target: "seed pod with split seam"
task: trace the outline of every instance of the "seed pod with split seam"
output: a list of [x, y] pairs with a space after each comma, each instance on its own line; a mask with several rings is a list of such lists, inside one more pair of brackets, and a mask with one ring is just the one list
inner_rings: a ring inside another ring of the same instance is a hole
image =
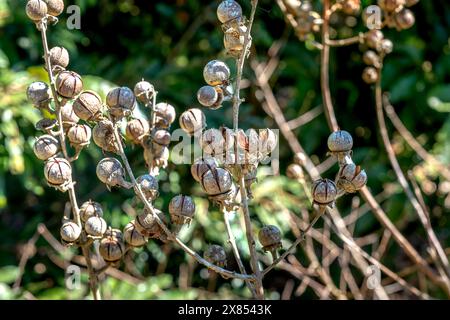
[[159, 193], [158, 188], [159, 188], [158, 183], [158, 181], [154, 176], [147, 174], [139, 176], [136, 180], [136, 181], [139, 186], [141, 190], [144, 194], [147, 200], [152, 201], [158, 197]]
[[221, 105], [223, 101], [224, 97], [223, 94], [223, 90], [218, 87], [215, 87], [207, 85], [200, 88], [197, 93], [197, 98], [200, 104], [204, 106], [213, 110], [218, 109]]
[[208, 62], [204, 68], [203, 72], [204, 80], [208, 85], [213, 86], [222, 85], [228, 83], [230, 75], [230, 70], [228, 66], [224, 62], [217, 60], [213, 60]]
[[26, 5], [26, 13], [28, 17], [32, 20], [37, 22], [38, 21], [46, 17], [48, 10], [47, 4], [44, 1], [40, 0], [29, 0]]
[[63, 224], [60, 229], [60, 235], [63, 241], [64, 241], [68, 243], [72, 243], [76, 241], [80, 237], [81, 233], [81, 229], [75, 222], [69, 221]]
[[261, 228], [258, 234], [258, 238], [262, 246], [263, 250], [267, 252], [267, 251], [271, 252], [274, 258], [275, 260], [277, 255], [277, 250], [282, 247], [281, 238], [281, 233], [278, 227], [277, 227], [273, 225], [268, 225]]
[[[136, 229], [144, 236], [148, 238], [160, 238], [164, 234], [164, 230], [160, 226], [157, 221], [155, 217], [149, 210], [145, 208], [143, 212], [135, 218], [135, 223]], [[163, 213], [159, 210], [153, 208], [154, 211], [163, 223], [167, 224], [167, 219]]]
[[41, 160], [47, 160], [50, 158], [55, 156], [58, 152], [60, 148], [59, 141], [54, 137], [50, 135], [43, 135], [38, 138], [34, 144], [33, 149], [36, 156], [38, 158]]
[[73, 109], [77, 116], [81, 119], [87, 121], [97, 121], [101, 119], [102, 115], [102, 109], [103, 103], [101, 98], [96, 92], [88, 90], [89, 91], [83, 91], [79, 96], [73, 103]]
[[83, 222], [86, 222], [89, 218], [94, 217], [102, 217], [103, 215], [103, 210], [100, 204], [91, 200], [90, 200], [83, 203], [80, 208], [80, 217]]
[[152, 103], [155, 92], [154, 86], [150, 83], [146, 81], [142, 80], [135, 85], [134, 90], [134, 95], [136, 96], [137, 100], [146, 105], [148, 105]]
[[135, 107], [136, 99], [133, 92], [130, 88], [126, 87], [118, 87], [111, 90], [107, 95], [106, 99], [106, 103], [109, 109], [109, 113], [117, 120], [130, 116]]
[[73, 147], [78, 148], [84, 147], [89, 145], [92, 133], [91, 134], [91, 129], [88, 125], [78, 124], [73, 126], [68, 130], [67, 135], [68, 138], [70, 142]]
[[169, 131], [163, 129], [159, 129], [154, 132], [152, 136], [153, 142], [161, 146], [168, 146], [170, 143], [171, 139], [171, 135]]
[[122, 165], [117, 159], [113, 158], [103, 158], [98, 164], [96, 170], [96, 174], [100, 181], [107, 185], [108, 189], [112, 187], [119, 186], [129, 189], [133, 187], [133, 185], [125, 180], [125, 173]]
[[348, 163], [341, 167], [339, 171], [338, 176], [337, 186], [343, 190], [348, 193], [353, 193], [359, 190], [366, 185], [367, 181], [367, 176], [366, 172], [356, 165], [352, 163]]
[[179, 120], [180, 127], [189, 135], [194, 135], [201, 132], [206, 126], [206, 119], [204, 113], [200, 109], [196, 108], [191, 108], [181, 114]]
[[100, 242], [99, 248], [99, 252], [102, 257], [106, 262], [115, 263], [119, 261], [123, 256], [125, 252], [125, 246], [123, 240], [123, 236], [120, 230], [113, 229], [106, 232], [104, 238]]
[[126, 132], [126, 136], [135, 144], [141, 144], [143, 140], [144, 136], [148, 134], [150, 130], [150, 127], [148, 121], [144, 119], [133, 119], [127, 123]]
[[95, 237], [99, 237], [103, 236], [107, 229], [107, 225], [106, 221], [102, 218], [97, 216], [91, 216], [85, 223], [84, 227], [87, 234]]
[[27, 97], [30, 102], [36, 107], [40, 107], [44, 106], [44, 104], [49, 102], [50, 98], [50, 91], [49, 87], [45, 82], [37, 81], [30, 84], [27, 89]]
[[337, 130], [330, 134], [327, 141], [328, 148], [330, 152], [347, 152], [351, 150], [353, 146], [353, 139], [351, 135], [347, 131], [343, 130]]
[[274, 131], [270, 129], [261, 129], [263, 130], [259, 130], [259, 151], [263, 157], [267, 156], [276, 148], [277, 144], [277, 137]]
[[211, 157], [206, 157], [204, 158], [200, 158], [195, 160], [191, 167], [191, 173], [194, 179], [199, 182], [201, 181], [202, 177], [206, 172], [211, 170], [217, 168], [218, 164], [216, 159]]
[[328, 206], [333, 207], [335, 199], [337, 195], [337, 190], [336, 186], [334, 182], [328, 179], [318, 179], [313, 183], [312, 188], [312, 194], [314, 201], [314, 203], [320, 206]]
[[123, 233], [125, 242], [134, 247], [140, 247], [146, 244], [147, 243], [147, 239], [138, 231], [135, 224], [135, 220], [133, 220], [127, 224], [124, 228], [124, 229]]
[[107, 152], [112, 152], [117, 153], [119, 149], [119, 146], [115, 138], [114, 131], [114, 127], [113, 123], [109, 120], [100, 120], [95, 126], [93, 130], [93, 137], [94, 143], [98, 146], [103, 150]]
[[44, 171], [45, 177], [49, 185], [55, 187], [61, 187], [71, 182], [72, 169], [70, 163], [66, 159], [62, 158], [51, 158], [46, 162]]
[[68, 66], [70, 60], [68, 50], [63, 47], [56, 46], [56, 47], [51, 48], [49, 52], [50, 56], [50, 62], [52, 66], [52, 67], [57, 66], [64, 69]]
[[231, 20], [241, 18], [242, 16], [242, 8], [239, 4], [239, 3], [233, 0], [223, 0], [219, 5], [217, 9], [217, 15], [218, 19], [221, 23], [225, 23]]
[[204, 253], [204, 257], [207, 261], [220, 267], [225, 267], [227, 263], [227, 258], [225, 250], [221, 246], [217, 245], [210, 245]]
[[176, 225], [190, 224], [191, 221], [195, 213], [195, 204], [192, 198], [188, 196], [182, 195], [178, 195], [173, 197], [169, 204], [169, 211], [172, 223]]
[[155, 105], [154, 109], [155, 119], [155, 123], [156, 127], [161, 128], [168, 128], [175, 121], [176, 115], [175, 108], [171, 105], [167, 103], [163, 102]]
[[83, 84], [81, 76], [76, 73], [72, 71], [62, 71], [57, 76], [55, 85], [59, 95], [67, 99], [71, 99], [78, 95], [83, 89]]
[[208, 195], [213, 196], [223, 194], [229, 192], [231, 188], [233, 183], [232, 178], [230, 172], [224, 169], [220, 168], [216, 168], [207, 172], [203, 175], [201, 180], [201, 184], [203, 188]]

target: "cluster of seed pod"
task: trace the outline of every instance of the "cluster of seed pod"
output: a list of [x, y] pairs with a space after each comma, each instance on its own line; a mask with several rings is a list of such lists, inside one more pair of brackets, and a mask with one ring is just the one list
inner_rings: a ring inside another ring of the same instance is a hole
[[230, 99], [231, 95], [231, 90], [229, 87], [230, 70], [228, 66], [223, 62], [219, 60], [212, 60], [205, 65], [203, 72], [204, 79], [207, 85], [200, 88], [197, 93], [197, 98], [200, 104], [203, 106], [213, 110], [217, 109], [221, 107], [223, 102]]
[[366, 49], [363, 55], [363, 61], [368, 66], [363, 69], [362, 77], [363, 81], [369, 84], [373, 84], [378, 80], [379, 74], [379, 70], [381, 69], [382, 65], [383, 58], [388, 54], [392, 52], [393, 48], [393, 44], [391, 40], [385, 39], [382, 31], [380, 30], [374, 29], [367, 32], [364, 36], [364, 44], [363, 48]]
[[[240, 57], [245, 45], [245, 40], [248, 28], [247, 25], [247, 21], [243, 13], [242, 8], [239, 3], [234, 0], [224, 0], [219, 5], [217, 9], [217, 15], [218, 19], [222, 25], [222, 29], [224, 33], [224, 46], [227, 54], [235, 58], [239, 58]], [[250, 34], [247, 43], [247, 48], [251, 47], [251, 37]]]
[[318, 12], [314, 11], [311, 2], [308, 0], [299, 1], [301, 0], [283, 0], [288, 13], [291, 14], [296, 21], [295, 31], [299, 39], [303, 40], [307, 39], [309, 35], [319, 32], [322, 24], [323, 24], [323, 20]]
[[339, 170], [334, 181], [325, 178], [317, 180], [313, 183], [311, 192], [314, 203], [320, 207], [324, 208], [328, 206], [333, 207], [337, 198], [338, 197], [347, 193], [355, 193], [366, 185], [367, 181], [367, 173], [358, 166], [353, 163], [352, 156], [353, 138], [347, 131], [339, 130], [330, 134], [327, 142], [329, 153], [338, 160]]
[[[415, 22], [415, 17], [413, 12], [408, 8], [420, 2], [417, 0], [378, 0], [378, 5], [379, 11], [382, 15], [381, 20], [382, 25], [379, 27], [386, 26], [390, 28], [395, 28], [399, 31], [411, 28]], [[374, 10], [373, 9], [373, 5], [365, 10], [363, 17], [366, 20]]]

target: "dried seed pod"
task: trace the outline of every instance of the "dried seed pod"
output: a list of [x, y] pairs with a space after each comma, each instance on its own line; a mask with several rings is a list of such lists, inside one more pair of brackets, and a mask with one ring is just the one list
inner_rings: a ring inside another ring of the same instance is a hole
[[361, 4], [360, 0], [345, 0], [341, 3], [342, 7], [342, 11], [346, 14], [349, 15], [353, 15], [359, 12], [360, 8], [361, 8]]
[[216, 88], [208, 85], [200, 88], [197, 93], [197, 98], [200, 104], [204, 106], [209, 108], [213, 108], [217, 104], [220, 99], [219, 98], [219, 90], [216, 90]]
[[100, 147], [103, 150], [107, 152], [112, 152], [117, 153], [119, 148], [117, 141], [115, 139], [114, 133], [114, 129], [113, 125], [111, 121], [106, 119], [98, 122], [93, 130], [93, 139], [96, 145]]
[[49, 15], [57, 17], [58, 16], [64, 11], [64, 1], [62, 0], [45, 0], [46, 3], [48, 8], [48, 13]]
[[62, 68], [66, 68], [68, 66], [69, 62], [69, 54], [67, 50], [63, 47], [56, 46], [56, 47], [51, 48], [49, 52], [50, 54], [50, 62], [52, 66], [58, 66]]
[[378, 73], [376, 69], [372, 67], [367, 67], [363, 70], [362, 77], [363, 81], [367, 83], [367, 84], [371, 84], [375, 83], [378, 79]]
[[273, 252], [282, 247], [281, 238], [281, 232], [278, 227], [277, 227], [273, 225], [268, 225], [261, 228], [258, 234], [258, 238], [262, 246], [264, 251], [268, 251]]
[[152, 144], [149, 146], [144, 146], [144, 159], [146, 163], [149, 168], [164, 168], [167, 166], [170, 153], [169, 149], [167, 147], [157, 144]]
[[28, 99], [34, 106], [39, 107], [44, 106], [42, 105], [50, 100], [50, 93], [49, 86], [44, 82], [37, 81], [30, 84], [27, 89], [27, 97]]
[[145, 136], [149, 133], [150, 129], [150, 127], [148, 121], [144, 119], [134, 119], [132, 120], [127, 123], [126, 132], [126, 136], [135, 144], [141, 144], [143, 140], [144, 136]]
[[125, 246], [123, 240], [123, 236], [120, 230], [113, 229], [106, 232], [104, 238], [100, 242], [99, 248], [99, 252], [103, 259], [107, 262], [114, 263], [119, 261], [123, 256], [125, 252]]
[[412, 11], [406, 8], [403, 8], [402, 10], [395, 14], [395, 21], [398, 28], [403, 30], [411, 28], [414, 25], [415, 21], [415, 17]]
[[221, 23], [225, 23], [231, 20], [238, 19], [242, 17], [242, 7], [236, 1], [232, 0], [223, 0], [219, 5], [217, 9], [217, 15], [218, 19]]
[[374, 29], [369, 31], [365, 34], [365, 39], [368, 47], [375, 49], [379, 46], [379, 43], [383, 40], [384, 36], [382, 32], [379, 30]]
[[54, 137], [50, 135], [43, 135], [38, 138], [34, 144], [33, 149], [34, 152], [37, 158], [41, 160], [47, 160], [52, 157], [53, 157], [58, 153], [59, 149], [59, 141]]
[[63, 224], [60, 229], [60, 235], [63, 241], [70, 243], [77, 241], [81, 234], [81, 229], [75, 222], [69, 221]]
[[81, 119], [87, 121], [98, 121], [102, 116], [102, 107], [103, 105], [101, 97], [94, 91], [89, 90], [87, 91], [83, 91], [73, 103], [73, 109], [77, 116]]
[[206, 118], [204, 114], [200, 109], [196, 108], [191, 108], [181, 114], [179, 121], [180, 127], [189, 135], [194, 135], [202, 131], [206, 126]]
[[212, 86], [227, 84], [230, 76], [230, 70], [228, 66], [224, 62], [217, 60], [212, 60], [206, 64], [203, 70], [203, 74], [205, 82], [209, 85]]
[[89, 218], [94, 217], [102, 217], [103, 215], [103, 210], [100, 204], [91, 200], [90, 200], [83, 203], [80, 208], [80, 217], [83, 222], [86, 222]]
[[83, 85], [81, 76], [76, 73], [72, 71], [63, 71], [58, 74], [56, 81], [56, 88], [59, 95], [67, 99], [71, 99], [78, 95], [82, 91]]
[[36, 130], [42, 131], [44, 132], [48, 132], [53, 129], [56, 125], [58, 120], [54, 119], [42, 118], [44, 119], [40, 119], [35, 125]]
[[155, 125], [160, 128], [167, 128], [175, 121], [176, 115], [175, 108], [171, 105], [167, 103], [163, 102], [164, 103], [159, 103], [154, 107], [155, 119]]
[[230, 191], [233, 183], [231, 173], [225, 169], [219, 168], [214, 169], [210, 170], [203, 174], [201, 181], [200, 181], [203, 188], [208, 195], [213, 196], [222, 194], [226, 193]]
[[353, 193], [359, 190], [366, 185], [367, 181], [367, 175], [365, 171], [360, 168], [360, 166], [356, 166], [353, 162], [345, 165], [339, 170], [338, 177], [337, 186], [343, 190], [348, 193]]
[[[245, 40], [245, 36], [247, 31], [247, 27], [245, 25], [241, 25], [237, 28], [230, 28], [225, 31], [224, 36], [224, 46], [228, 53], [234, 56], [238, 55], [244, 48]], [[249, 34], [249, 38], [247, 46], [249, 48], [251, 45], [252, 39]]]
[[67, 131], [67, 136], [70, 142], [73, 147], [84, 147], [89, 145], [92, 133], [91, 134], [91, 129], [88, 125], [78, 124], [73, 126]]
[[391, 40], [387, 39], [383, 39], [380, 43], [379, 47], [377, 48], [378, 50], [379, 51], [386, 55], [386, 54], [390, 54], [393, 50], [393, 44]]
[[371, 50], [367, 50], [363, 55], [363, 60], [367, 65], [376, 67], [377, 69], [380, 65], [380, 58], [376, 52]]
[[47, 4], [44, 1], [40, 0], [29, 0], [26, 5], [26, 13], [29, 18], [34, 21], [38, 21], [46, 17], [48, 10]]
[[392, 12], [394, 11], [401, 6], [405, 4], [405, 0], [378, 0], [378, 6], [387, 12]]
[[133, 220], [127, 224], [124, 228], [124, 229], [123, 233], [125, 242], [134, 247], [140, 247], [146, 244], [147, 242], [146, 238], [138, 231], [135, 224], [135, 220]]
[[159, 190], [158, 181], [154, 176], [147, 174], [139, 176], [136, 180], [137, 184], [139, 185], [141, 190], [144, 194], [146, 198], [150, 201], [154, 200], [158, 197], [159, 193], [158, 188]]
[[134, 94], [137, 99], [137, 100], [146, 105], [150, 105], [153, 101], [152, 100], [155, 93], [155, 90], [153, 85], [146, 81], [142, 80], [135, 85], [134, 90]]
[[106, 221], [102, 218], [97, 216], [92, 216], [86, 221], [84, 226], [86, 233], [90, 235], [95, 237], [99, 237], [103, 236], [107, 229], [107, 225]]
[[171, 139], [171, 135], [169, 131], [162, 129], [158, 129], [160, 130], [155, 131], [152, 136], [153, 142], [159, 145], [164, 146], [168, 146], [170, 143]]
[[66, 159], [62, 158], [50, 158], [45, 165], [44, 174], [47, 181], [50, 186], [59, 187], [71, 182], [72, 169], [70, 163]]
[[302, 168], [299, 164], [293, 163], [289, 165], [286, 170], [286, 174], [289, 179], [298, 180], [303, 179], [304, 177], [303, 169]]
[[277, 136], [273, 130], [269, 129], [261, 129], [263, 130], [259, 130], [258, 138], [259, 144], [259, 150], [258, 150], [263, 156], [267, 156], [273, 151], [274, 151], [277, 145], [278, 141]]
[[327, 141], [328, 149], [332, 152], [347, 152], [351, 150], [353, 146], [353, 140], [351, 134], [344, 130], [337, 130], [330, 134]]
[[200, 147], [201, 147], [205, 154], [212, 155], [223, 154], [226, 148], [225, 144], [225, 140], [220, 130], [213, 128], [204, 131], [199, 140]]
[[[237, 142], [238, 160], [237, 158], [238, 163], [245, 164], [256, 164], [260, 157], [260, 152], [262, 149], [262, 145], [260, 142], [258, 133], [254, 129], [250, 129], [245, 132], [242, 130], [237, 131]], [[236, 161], [236, 159], [233, 160], [234, 164]], [[231, 144], [231, 148], [234, 146]], [[226, 149], [229, 150], [233, 149]]]
[[107, 95], [106, 99], [106, 103], [109, 109], [110, 114], [117, 119], [121, 119], [130, 115], [134, 109], [135, 105], [136, 99], [133, 92], [130, 88], [126, 87], [119, 87], [111, 90]]
[[225, 250], [221, 246], [217, 245], [210, 245], [204, 253], [204, 257], [207, 261], [220, 267], [225, 267], [227, 263], [227, 258]]
[[103, 158], [98, 164], [96, 170], [96, 174], [100, 181], [107, 185], [108, 189], [111, 187], [120, 186], [128, 189], [132, 188], [132, 184], [126, 181], [125, 180], [125, 173], [122, 165], [117, 159], [113, 158]]
[[202, 177], [206, 172], [214, 169], [218, 167], [218, 164], [216, 159], [211, 157], [206, 157], [204, 158], [200, 158], [195, 160], [191, 167], [191, 173], [193, 177], [197, 182], [201, 182]]
[[193, 217], [195, 213], [195, 204], [192, 198], [188, 196], [182, 195], [178, 195], [173, 197], [169, 204], [169, 211], [171, 218], [172, 223], [178, 225], [189, 224]]
[[328, 179], [318, 179], [313, 183], [312, 188], [312, 194], [315, 204], [322, 206], [327, 206], [325, 205], [333, 206], [335, 199], [337, 195], [337, 190], [336, 186], [334, 182]]
[[75, 113], [71, 104], [66, 104], [61, 107], [61, 113], [63, 124], [63, 128], [65, 132], [78, 123], [80, 119], [79, 118]]
[[[144, 236], [148, 238], [159, 238], [164, 234], [164, 230], [160, 226], [157, 221], [154, 215], [146, 209], [144, 209], [144, 212], [136, 217], [135, 222], [136, 229]], [[159, 210], [153, 209], [156, 214], [165, 225], [167, 220], [164, 214]]]

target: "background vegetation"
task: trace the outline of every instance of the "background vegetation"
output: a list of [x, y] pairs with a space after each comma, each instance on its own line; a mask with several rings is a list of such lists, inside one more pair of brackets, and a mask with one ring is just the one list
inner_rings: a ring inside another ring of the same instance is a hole
[[[189, 107], [196, 106], [196, 92], [203, 83], [202, 70], [206, 62], [217, 57], [232, 62], [223, 54], [222, 33], [214, 12], [218, 1], [181, 0], [157, 1], [133, 0], [81, 0], [65, 2], [79, 5], [82, 13], [81, 30], [68, 30], [65, 26], [66, 13], [62, 15], [60, 24], [50, 32], [49, 44], [66, 46], [71, 55], [70, 68], [84, 76], [86, 86], [104, 93], [114, 84], [132, 87], [143, 77], [153, 83], [159, 92], [159, 101], [167, 101], [176, 106], [178, 114]], [[49, 299], [83, 298], [89, 292], [86, 286], [68, 292], [64, 287], [63, 253], [55, 251], [44, 238], [40, 238], [26, 266], [20, 288], [11, 289], [19, 273], [18, 263], [27, 242], [42, 222], [57, 237], [65, 201], [61, 195], [46, 186], [41, 163], [33, 154], [32, 145], [37, 133], [33, 125], [39, 118], [38, 112], [26, 101], [25, 88], [34, 80], [46, 80], [42, 64], [39, 34], [24, 13], [25, 0], [0, 0], [0, 299], [30, 298]], [[450, 2], [433, 0], [420, 2], [415, 8], [416, 25], [405, 32], [389, 31], [385, 35], [394, 42], [394, 52], [386, 59], [383, 88], [391, 93], [391, 100], [404, 123], [427, 149], [445, 163], [450, 162]], [[383, 204], [390, 217], [421, 253], [426, 249], [426, 237], [419, 222], [398, 186], [377, 133], [372, 89], [360, 80], [364, 66], [357, 45], [331, 51], [331, 88], [340, 125], [355, 136], [355, 161], [362, 163], [369, 175], [369, 186], [375, 194], [385, 190], [393, 190]], [[213, 277], [174, 246], [151, 241], [148, 246], [131, 255], [128, 271], [134, 276], [129, 282], [110, 277], [103, 284], [105, 297], [118, 299], [181, 298], [228, 298], [249, 296], [241, 281], [225, 281]], [[267, 51], [274, 41], [284, 37], [288, 40], [280, 55], [281, 62], [271, 81], [286, 118], [292, 119], [321, 104], [319, 81], [319, 53], [298, 40], [286, 24], [279, 8], [272, 0], [261, 0], [253, 32], [254, 58], [261, 60], [267, 59]], [[195, 221], [182, 237], [201, 253], [207, 243], [225, 243], [224, 228], [219, 212], [210, 206], [199, 186], [190, 175], [188, 165], [171, 166], [160, 177], [161, 195], [155, 206], [165, 209], [172, 196], [178, 193], [193, 194], [199, 208]], [[251, 209], [257, 222], [276, 224], [283, 230], [286, 246], [295, 238], [289, 227], [286, 210], [296, 213], [310, 206], [297, 183], [282, 175], [261, 179], [255, 190]], [[392, 129], [394, 146], [404, 171], [411, 169], [420, 180], [437, 234], [445, 247], [450, 247], [450, 182], [441, 181], [433, 168], [423, 165], [418, 157]], [[108, 222], [121, 228], [127, 223], [132, 194], [124, 189], [110, 193], [95, 178], [95, 164], [102, 154], [94, 145], [85, 151], [75, 167], [80, 200], [95, 199], [103, 204]], [[258, 102], [253, 72], [247, 66], [243, 75], [247, 80], [246, 100], [241, 109], [242, 127], [247, 128], [277, 127]], [[326, 159], [326, 139], [329, 132], [323, 114], [295, 131], [301, 142], [317, 164]], [[279, 299], [291, 274], [283, 271], [275, 271], [264, 281], [270, 298]], [[408, 264], [407, 260], [397, 246], [391, 245], [382, 262], [397, 271]], [[226, 106], [219, 111], [206, 111], [208, 126], [231, 125], [231, 108]], [[356, 224], [355, 237], [381, 231], [379, 223], [368, 213]], [[359, 22], [352, 32], [344, 19], [336, 19], [334, 26], [340, 38], [365, 29]], [[292, 161], [292, 155], [283, 139], [280, 148], [281, 173]], [[129, 150], [137, 172], [144, 173], [144, 163], [139, 150]], [[339, 203], [343, 213], [348, 214], [352, 197]], [[235, 229], [241, 248], [246, 248], [244, 234]], [[300, 298], [313, 298], [312, 292], [306, 291]], [[247, 13], [249, 8], [247, 1], [240, 1]], [[134, 279], [142, 279], [135, 290]], [[312, 1], [319, 10], [320, 1]], [[332, 176], [336, 173], [332, 170], [325, 174]]]

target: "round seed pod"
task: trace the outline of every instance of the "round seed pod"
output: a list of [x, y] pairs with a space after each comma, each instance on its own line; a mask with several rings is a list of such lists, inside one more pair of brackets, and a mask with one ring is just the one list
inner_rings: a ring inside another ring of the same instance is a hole
[[397, 8], [405, 4], [405, 0], [378, 0], [378, 7], [379, 5], [384, 11], [391, 12], [395, 11]]
[[26, 13], [29, 18], [34, 21], [38, 21], [46, 17], [48, 10], [47, 4], [44, 1], [40, 0], [29, 0], [26, 5]]
[[158, 197], [159, 193], [158, 189], [159, 189], [158, 181], [154, 176], [147, 174], [139, 176], [136, 180], [137, 184], [139, 185], [146, 198], [150, 201], [154, 200]]
[[393, 44], [391, 40], [387, 39], [383, 39], [380, 43], [378, 50], [386, 55], [387, 54], [391, 53], [393, 50]]
[[169, 204], [169, 211], [171, 218], [172, 223], [177, 225], [188, 224], [192, 219], [195, 213], [195, 204], [192, 198], [188, 196], [182, 195], [178, 195], [173, 197]]
[[69, 54], [67, 50], [63, 47], [62, 47], [57, 46], [50, 49], [50, 61], [52, 66], [58, 66], [64, 68], [68, 67], [69, 61]]
[[59, 149], [59, 141], [54, 137], [50, 135], [43, 135], [38, 138], [34, 144], [33, 149], [34, 152], [37, 158], [41, 160], [47, 160], [52, 157], [53, 157], [58, 153]]
[[98, 122], [93, 129], [93, 139], [96, 145], [100, 147], [103, 150], [107, 152], [112, 152], [117, 153], [119, 148], [117, 141], [115, 140], [114, 133], [113, 125], [111, 121], [106, 119]]
[[103, 215], [103, 210], [100, 204], [91, 200], [90, 200], [83, 203], [80, 208], [80, 217], [83, 222], [86, 222], [89, 218], [94, 217], [102, 217]]
[[127, 123], [126, 132], [126, 136], [135, 144], [141, 144], [143, 140], [144, 136], [148, 134], [150, 130], [150, 127], [148, 121], [143, 119], [133, 119]]
[[213, 60], [208, 62], [204, 68], [203, 73], [204, 79], [207, 84], [211, 86], [215, 86], [225, 84], [227, 84], [230, 77], [230, 70], [228, 66], [224, 62], [217, 60]]
[[414, 24], [415, 22], [415, 17], [412, 11], [404, 7], [401, 11], [395, 14], [395, 21], [398, 28], [403, 30], [411, 28]]
[[47, 4], [48, 9], [48, 13], [49, 15], [57, 17], [58, 16], [64, 11], [64, 1], [62, 0], [45, 0]]
[[342, 10], [345, 14], [350, 15], [356, 14], [360, 10], [361, 6], [361, 4], [360, 0], [346, 0], [341, 3], [342, 7]]
[[91, 129], [88, 125], [78, 124], [73, 126], [67, 131], [67, 136], [70, 142], [73, 147], [84, 147], [89, 145], [92, 133], [91, 134]]
[[120, 230], [112, 229], [112, 231], [106, 232], [104, 238], [100, 242], [99, 248], [99, 252], [103, 259], [107, 262], [114, 263], [119, 261], [123, 256], [125, 252], [125, 246], [123, 240], [123, 236]]
[[337, 190], [336, 186], [334, 182], [328, 179], [319, 179], [314, 182], [312, 188], [312, 194], [315, 204], [322, 206], [329, 205], [333, 205], [337, 194]]
[[155, 125], [160, 128], [167, 128], [175, 121], [176, 115], [175, 108], [171, 105], [167, 103], [163, 102], [155, 105], [154, 109], [155, 117]]
[[69, 221], [63, 224], [60, 229], [60, 235], [63, 241], [70, 243], [77, 241], [81, 234], [81, 229], [75, 222]]
[[380, 65], [380, 58], [376, 52], [371, 50], [367, 50], [363, 55], [363, 62], [370, 66], [379, 67]]
[[117, 186], [121, 186], [128, 189], [133, 186], [125, 180], [124, 174], [124, 170], [122, 165], [117, 159], [113, 158], [103, 158], [98, 164], [96, 169], [96, 173], [99, 180], [108, 186], [108, 188]]
[[220, 267], [225, 267], [227, 263], [227, 258], [225, 250], [221, 246], [217, 245], [210, 245], [204, 253], [204, 259], [211, 263], [216, 265]]
[[92, 216], [86, 221], [84, 226], [86, 233], [90, 235], [95, 237], [99, 237], [103, 236], [107, 229], [107, 225], [106, 221], [102, 218], [97, 216]]
[[136, 99], [133, 92], [130, 88], [126, 87], [119, 87], [111, 90], [107, 95], [106, 99], [106, 103], [109, 109], [110, 114], [117, 119], [121, 119], [130, 115], [134, 109], [135, 105]]
[[171, 139], [171, 135], [169, 131], [162, 129], [158, 129], [160, 130], [155, 131], [152, 136], [153, 142], [162, 146], [168, 146], [170, 143]]
[[286, 170], [286, 174], [289, 179], [298, 180], [304, 178], [304, 175], [302, 167], [299, 164], [293, 163], [289, 165]]
[[71, 99], [78, 95], [82, 91], [83, 85], [81, 76], [76, 73], [72, 71], [63, 71], [58, 74], [56, 81], [56, 88], [59, 95], [67, 99]]
[[232, 0], [223, 0], [219, 5], [217, 9], [217, 15], [218, 19], [221, 23], [225, 23], [231, 20], [241, 18], [242, 16], [242, 7], [236, 1]]
[[137, 99], [137, 100], [146, 105], [152, 103], [152, 100], [155, 93], [155, 90], [153, 85], [146, 81], [142, 80], [135, 85], [134, 90], [134, 94]]
[[71, 181], [72, 169], [70, 163], [66, 159], [62, 158], [51, 158], [45, 163], [44, 174], [47, 181], [50, 186], [60, 186], [67, 183]]
[[27, 89], [27, 97], [30, 102], [37, 107], [41, 106], [50, 99], [50, 93], [49, 86], [44, 82], [38, 81], [30, 84]]
[[261, 129], [263, 130], [259, 130], [258, 138], [259, 142], [259, 151], [263, 156], [267, 156], [268, 155], [276, 148], [278, 141], [277, 136], [273, 130], [267, 129]]
[[228, 149], [225, 143], [226, 142], [220, 130], [213, 128], [204, 131], [199, 140], [200, 147], [201, 147], [205, 154], [211, 155], [222, 154]]
[[73, 109], [77, 116], [81, 119], [87, 121], [98, 121], [102, 116], [102, 105], [103, 105], [101, 97], [94, 91], [89, 90], [87, 91], [83, 91], [73, 103]]
[[206, 118], [204, 114], [200, 109], [196, 108], [191, 108], [181, 114], [179, 121], [180, 127], [189, 135], [194, 135], [197, 133], [202, 131], [206, 126]]
[[[148, 238], [158, 238], [164, 234], [164, 232], [158, 223], [155, 217], [146, 209], [144, 209], [144, 212], [136, 217], [135, 222], [136, 229], [144, 236]], [[160, 210], [154, 209], [158, 217], [165, 223], [167, 223], [167, 220], [164, 214]]]
[[218, 164], [216, 159], [211, 157], [207, 157], [205, 158], [200, 158], [195, 160], [191, 167], [191, 173], [193, 177], [197, 182], [201, 181], [202, 177], [206, 172], [214, 169], [218, 167]]
[[197, 93], [197, 98], [200, 104], [204, 106], [209, 108], [215, 105], [217, 102], [219, 98], [219, 92], [213, 87], [208, 85], [200, 88]]
[[353, 140], [351, 134], [344, 130], [338, 130], [330, 134], [327, 141], [328, 149], [332, 152], [347, 152], [351, 150], [353, 146]]
[[44, 119], [40, 119], [35, 125], [36, 130], [47, 132], [55, 127], [57, 123], [57, 121], [58, 120], [54, 119], [42, 118]]
[[219, 168], [215, 168], [203, 174], [201, 181], [200, 181], [203, 188], [208, 195], [213, 196], [222, 194], [226, 193], [230, 191], [233, 183], [231, 173], [225, 169]]
[[260, 230], [258, 234], [258, 238], [262, 246], [264, 251], [273, 251], [282, 247], [281, 239], [281, 232], [278, 227], [277, 227], [273, 225], [267, 225], [260, 229]]
[[365, 34], [365, 38], [367, 46], [373, 49], [376, 49], [379, 45], [379, 43], [383, 40], [384, 36], [382, 32], [379, 30], [374, 29], [369, 31]]
[[338, 174], [338, 179], [337, 186], [343, 190], [348, 193], [353, 193], [359, 190], [366, 185], [367, 181], [367, 175], [365, 171], [360, 168], [360, 166], [357, 166], [353, 163], [349, 163], [344, 165], [340, 170]]
[[375, 83], [378, 79], [378, 73], [376, 69], [372, 67], [367, 67], [363, 70], [362, 77], [363, 81], [367, 83], [367, 84], [371, 84]]
[[75, 113], [71, 104], [65, 104], [65, 105], [61, 107], [61, 112], [63, 124], [63, 128], [65, 132], [78, 123], [80, 119], [79, 118]]
[[135, 224], [135, 220], [133, 220], [127, 224], [124, 228], [124, 229], [123, 233], [125, 242], [134, 247], [140, 247], [146, 244], [147, 242], [146, 238], [138, 231]]

